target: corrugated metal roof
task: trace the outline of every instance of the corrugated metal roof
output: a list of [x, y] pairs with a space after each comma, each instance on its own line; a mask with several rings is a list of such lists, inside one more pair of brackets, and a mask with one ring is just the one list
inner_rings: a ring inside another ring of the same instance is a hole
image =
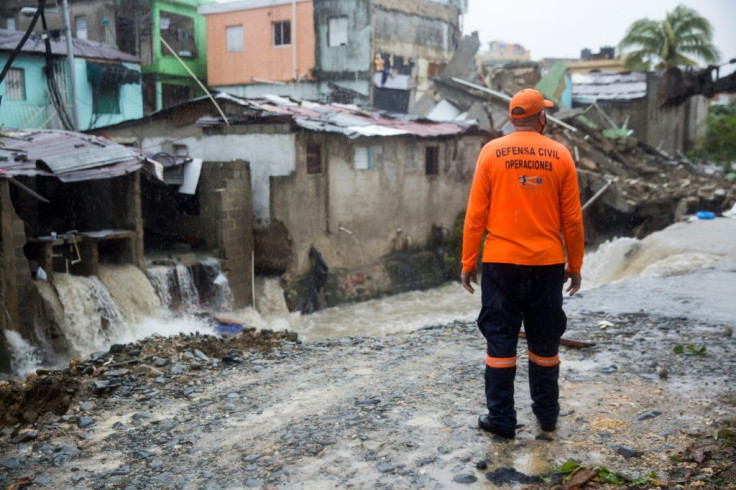
[[573, 89], [573, 101], [580, 103], [593, 103], [599, 100], [633, 100], [642, 98], [647, 95], [647, 74], [642, 72], [618, 73], [595, 72], [586, 74], [577, 73], [572, 75]]
[[[140, 64], [141, 60], [135, 56], [115, 49], [108, 45], [88, 40], [74, 38], [72, 41], [74, 56], [81, 58], [116, 61]], [[24, 35], [23, 31], [0, 29], [0, 51], [14, 51]], [[45, 54], [47, 48], [40, 32], [33, 32], [22, 48], [21, 53], [34, 53]], [[57, 31], [51, 31], [51, 52], [56, 55], [63, 56], [67, 55], [66, 40], [63, 34]]]
[[127, 174], [141, 169], [148, 160], [138, 149], [121, 145], [106, 139], [81, 133], [57, 130], [4, 130], [0, 135], [0, 165], [10, 176], [54, 176], [65, 182], [70, 182], [111, 178]]
[[[237, 118], [230, 119], [231, 124], [254, 123], [259, 119], [279, 115], [290, 116], [293, 123], [300, 127], [311, 131], [339, 133], [351, 138], [378, 136], [389, 136], [410, 135], [422, 138], [432, 138], [460, 134], [477, 127], [475, 121], [436, 122], [413, 115], [366, 110], [353, 105], [335, 104], [325, 104], [275, 96], [247, 99], [227, 94], [217, 94], [216, 98], [234, 102], [259, 115], [249, 117], [247, 121]], [[196, 121], [199, 126], [215, 126], [225, 124], [223, 120], [217, 117], [207, 116]]]

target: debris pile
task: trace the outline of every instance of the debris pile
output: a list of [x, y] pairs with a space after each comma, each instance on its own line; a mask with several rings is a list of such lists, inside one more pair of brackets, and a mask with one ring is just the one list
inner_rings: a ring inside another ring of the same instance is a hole
[[721, 168], [710, 165], [695, 164], [684, 155], [672, 156], [638, 140], [624, 131], [608, 131], [597, 126], [578, 110], [568, 117], [559, 117], [578, 129], [576, 133], [557, 125], [550, 125], [549, 132], [551, 137], [567, 146], [578, 164], [581, 188], [581, 200], [585, 206], [587, 242], [594, 243], [615, 236], [633, 236], [640, 238], [701, 211], [709, 211], [717, 215], [730, 208], [736, 201], [736, 179], [728, 179]]
[[[18, 432], [22, 424], [32, 424], [42, 418], [58, 418], [65, 415], [70, 407], [78, 397], [136, 390], [137, 398], [148, 396], [156, 392], [155, 387], [188, 380], [185, 374], [195, 371], [215, 370], [221, 367], [241, 364], [252, 353], [263, 353], [272, 351], [285, 343], [300, 343], [297, 333], [288, 331], [277, 332], [267, 329], [257, 330], [251, 327], [244, 330], [242, 334], [219, 336], [197, 333], [166, 337], [155, 335], [131, 344], [113, 344], [107, 352], [92, 353], [87, 361], [72, 360], [67, 368], [60, 370], [40, 369], [22, 381], [8, 380], [0, 381], [0, 426], [6, 426], [2, 434], [15, 439], [29, 436]], [[185, 383], [181, 388], [184, 395], [188, 387]]]

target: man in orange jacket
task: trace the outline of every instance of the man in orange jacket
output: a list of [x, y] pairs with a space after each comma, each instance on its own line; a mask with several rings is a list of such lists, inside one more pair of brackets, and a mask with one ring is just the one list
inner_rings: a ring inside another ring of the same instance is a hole
[[584, 244], [583, 225], [575, 165], [569, 151], [562, 145], [542, 135], [546, 122], [545, 108], [554, 106], [536, 90], [524, 89], [517, 93], [510, 102], [509, 113], [516, 132], [491, 141], [483, 147], [479, 155], [465, 215], [461, 281], [466, 290], [473, 294], [479, 248], [483, 233], [487, 232], [483, 249], [481, 284], [482, 307], [477, 323], [487, 342], [485, 389], [488, 413], [479, 417], [480, 428], [505, 438], [514, 439], [517, 420], [514, 405], [514, 385], [518, 335], [523, 320], [528, 345], [529, 381], [533, 412], [545, 432], [555, 431], [559, 412], [559, 342], [566, 328], [567, 319], [562, 307], [562, 290], [567, 279], [571, 281], [567, 291], [571, 296], [580, 289]]

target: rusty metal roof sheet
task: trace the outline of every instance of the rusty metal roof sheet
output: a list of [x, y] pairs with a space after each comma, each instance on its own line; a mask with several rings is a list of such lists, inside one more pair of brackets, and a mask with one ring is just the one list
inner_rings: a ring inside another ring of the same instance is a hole
[[[216, 98], [234, 102], [261, 116], [251, 116], [245, 120], [238, 118], [229, 119], [232, 125], [250, 122], [258, 123], [258, 117], [265, 118], [277, 115], [288, 116], [296, 126], [312, 131], [338, 133], [352, 139], [362, 137], [410, 135], [421, 138], [434, 138], [464, 133], [477, 127], [475, 121], [438, 122], [412, 115], [368, 110], [353, 105], [337, 104], [325, 104], [275, 96], [267, 96], [256, 98], [242, 98], [227, 94], [217, 94]], [[204, 116], [197, 121], [198, 126], [217, 126], [226, 124], [220, 117]]]
[[[72, 41], [74, 56], [81, 58], [126, 62], [140, 64], [141, 60], [135, 56], [115, 49], [108, 45], [88, 40], [74, 38]], [[0, 29], [0, 51], [14, 51], [24, 35], [23, 31]], [[33, 32], [22, 48], [21, 53], [32, 53], [45, 54], [46, 50], [45, 43], [40, 32]], [[51, 51], [54, 55], [66, 56], [67, 52], [65, 36], [58, 31], [50, 31]]]
[[68, 131], [54, 130], [5, 130], [0, 133], [0, 167], [12, 176], [53, 176], [64, 182], [71, 182], [111, 178], [127, 174], [138, 170], [151, 161], [137, 149], [124, 146], [100, 137]]
[[573, 101], [579, 103], [593, 103], [599, 100], [633, 100], [642, 98], [647, 95], [647, 74], [642, 72], [619, 73], [597, 72], [590, 73], [576, 73], [571, 76], [573, 85], [572, 92]]

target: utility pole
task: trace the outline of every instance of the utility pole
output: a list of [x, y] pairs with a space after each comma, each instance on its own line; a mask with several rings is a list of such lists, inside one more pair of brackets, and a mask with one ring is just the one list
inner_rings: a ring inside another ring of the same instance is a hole
[[67, 92], [71, 94], [70, 106], [72, 113], [74, 130], [78, 132], [80, 128], [77, 107], [77, 98], [74, 55], [73, 46], [67, 0], [62, 0], [62, 16], [64, 24], [69, 72], [69, 82], [71, 85], [71, 92]]

